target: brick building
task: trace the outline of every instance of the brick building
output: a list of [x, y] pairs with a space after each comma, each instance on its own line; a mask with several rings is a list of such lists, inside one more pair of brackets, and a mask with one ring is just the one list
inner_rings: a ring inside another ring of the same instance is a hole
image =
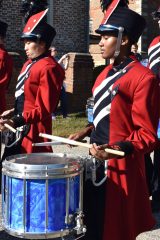
[[[73, 52], [88, 53], [88, 51], [92, 53], [98, 53], [98, 46], [94, 46], [97, 44], [97, 35], [93, 33], [98, 26], [102, 18], [103, 14], [100, 8], [100, 1], [94, 0], [66, 0], [68, 1], [60, 0], [48, 0], [49, 11], [48, 16], [48, 22], [55, 27], [57, 31], [57, 35], [54, 42], [58, 49], [58, 52], [61, 54], [65, 52]], [[6, 44], [9, 51], [16, 52], [20, 53], [23, 52], [23, 44], [19, 41], [19, 37], [23, 28], [22, 19], [20, 14], [20, 10], [21, 0], [9, 0], [7, 1], [3, 1], [2, 7], [0, 13], [0, 19], [4, 20], [9, 24], [7, 37]], [[159, 4], [159, 0], [130, 0], [129, 6], [134, 10], [141, 14], [146, 18], [148, 26], [145, 31], [142, 38], [139, 43], [140, 49], [146, 52], [149, 43], [156, 34], [158, 34], [158, 25], [154, 22], [152, 20], [150, 13], [157, 8]], [[90, 39], [88, 34], [90, 30]]]
[[[142, 37], [141, 38], [138, 43], [140, 52], [141, 50], [145, 58], [146, 57], [147, 49], [149, 45], [149, 44], [154, 37], [159, 34], [158, 24], [152, 20], [151, 13], [152, 12], [158, 9], [159, 4], [159, 0], [151, 0], [153, 1], [147, 0], [129, 0], [129, 7], [133, 10], [144, 16], [147, 22], [147, 26]], [[102, 60], [100, 54], [100, 50], [97, 44], [98, 44], [99, 40], [98, 36], [95, 34], [95, 30], [99, 25], [103, 17], [103, 14], [100, 7], [99, 1], [95, 0], [90, 0], [90, 48], [89, 50], [94, 60], [94, 64], [97, 65], [104, 64], [104, 60]]]
[[[55, 39], [54, 44], [58, 50], [60, 56], [68, 51], [70, 54], [70, 59], [69, 68], [66, 74], [66, 81], [69, 103], [69, 111], [80, 111], [84, 110], [86, 103], [87, 98], [91, 95], [92, 79], [92, 74], [93, 64], [92, 57], [88, 54], [89, 48], [89, 34], [88, 36], [89, 28], [89, 0], [66, 0], [68, 1], [60, 0], [48, 0], [48, 5], [49, 9], [47, 17], [48, 23], [55, 27], [57, 34]], [[10, 51], [14, 58], [15, 62], [14, 76], [11, 82], [7, 99], [9, 107], [12, 107], [14, 100], [14, 91], [16, 83], [16, 79], [21, 66], [25, 59], [23, 48], [23, 43], [19, 39], [23, 28], [23, 24], [22, 17], [20, 13], [21, 0], [9, 0], [7, 1], [3, 1], [2, 7], [0, 13], [0, 19], [1, 19], [7, 22], [9, 26], [7, 35], [6, 44], [7, 50]], [[86, 72], [88, 73], [86, 76]]]
[[[69, 111], [79, 111], [85, 109], [86, 100], [91, 94], [91, 90], [93, 78], [92, 75], [93, 67], [99, 65], [104, 64], [104, 60], [102, 60], [98, 44], [99, 40], [99, 36], [94, 32], [100, 23], [103, 16], [103, 14], [100, 8], [100, 1], [94, 0], [48, 0], [49, 11], [47, 16], [48, 22], [55, 27], [57, 34], [54, 43], [60, 55], [69, 52], [71, 57], [70, 58], [69, 68], [66, 73], [66, 80], [67, 90], [69, 97]], [[8, 51], [12, 52], [15, 62], [15, 66], [13, 79], [12, 79], [8, 95], [8, 104], [12, 106], [13, 104], [13, 94], [15, 87], [16, 79], [24, 59], [23, 43], [19, 40], [23, 27], [22, 17], [20, 11], [21, 0], [8, 0], [3, 2], [0, 14], [0, 18], [8, 23], [9, 26], [7, 35], [6, 44]], [[158, 34], [158, 25], [152, 21], [150, 14], [153, 10], [157, 9], [159, 0], [130, 0], [130, 7], [134, 10], [146, 17], [148, 25], [143, 36], [139, 42], [139, 49], [147, 53], [147, 48], [152, 38]], [[83, 91], [83, 95], [79, 93]]]
[[[48, 23], [54, 26], [57, 32], [57, 34], [54, 43], [57, 47], [60, 52], [84, 52], [84, 53], [88, 52], [88, 32], [89, 4], [88, 0], [79, 1], [75, 0], [66, 0], [68, 1], [60, 0], [48, 0], [48, 5], [49, 9], [48, 16]], [[7, 40], [6, 42], [8, 50], [16, 52], [23, 52], [23, 45], [19, 40], [19, 36], [20, 36], [23, 28], [22, 19], [20, 11], [21, 0], [6, 0], [8, 1], [3, 1], [2, 6], [0, 13], [0, 18], [8, 23], [9, 27], [8, 26]]]

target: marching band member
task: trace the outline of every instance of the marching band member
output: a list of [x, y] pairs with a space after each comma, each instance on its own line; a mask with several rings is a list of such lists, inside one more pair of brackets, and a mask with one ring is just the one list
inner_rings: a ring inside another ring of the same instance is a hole
[[20, 147], [16, 145], [11, 148], [6, 148], [4, 155], [4, 159], [8, 154], [12, 155], [16, 153], [48, 152], [53, 150], [50, 146], [36, 147], [31, 145], [34, 142], [48, 141], [38, 136], [40, 132], [52, 134], [52, 113], [55, 109], [57, 105], [64, 77], [64, 70], [51, 56], [49, 52], [49, 48], [56, 34], [55, 29], [45, 21], [45, 16], [48, 10], [48, 8], [30, 17], [26, 24], [21, 37], [24, 43], [24, 48], [28, 59], [22, 68], [22, 69], [17, 81], [15, 96], [15, 103], [14, 116], [10, 119], [10, 111], [4, 112], [1, 116], [0, 125], [0, 129], [4, 131], [5, 127], [4, 124], [7, 123], [15, 128], [23, 126], [22, 136]]
[[8, 24], [2, 21], [0, 21], [0, 100], [0, 114], [4, 111], [6, 110], [6, 93], [9, 83], [11, 79], [13, 68], [13, 60], [11, 56], [8, 53], [5, 48], [4, 43], [8, 26]]
[[[147, 188], [145, 172], [144, 154], [152, 150], [155, 146], [157, 142], [158, 111], [159, 105], [159, 87], [158, 82], [151, 70], [141, 65], [131, 53], [131, 46], [138, 41], [146, 25], [144, 18], [137, 13], [129, 9], [125, 1], [117, 0], [105, 1], [106, 6], [104, 19], [96, 32], [101, 35], [101, 39], [99, 43], [101, 54], [104, 59], [109, 59], [114, 58], [114, 63], [107, 66], [99, 75], [93, 87], [94, 104], [93, 115], [93, 126], [88, 126], [82, 131], [74, 134], [69, 137], [70, 139], [79, 140], [90, 134], [93, 146], [89, 152], [102, 163], [108, 159], [107, 180], [102, 190], [88, 184], [89, 180], [84, 184], [84, 212], [86, 220], [87, 231], [85, 239], [106, 240], [135, 240], [137, 235], [152, 228], [155, 223], [152, 213]], [[123, 150], [126, 156], [122, 157], [105, 152], [106, 147]]]
[[[0, 20], [0, 100], [0, 114], [7, 109], [6, 108], [6, 95], [9, 84], [11, 79], [13, 68], [13, 60], [11, 56], [8, 53], [5, 48], [5, 41], [8, 24]], [[0, 132], [0, 154], [1, 154], [2, 136]]]
[[[150, 44], [148, 51], [149, 64], [149, 68], [154, 72], [156, 76], [160, 79], [160, 35], [158, 35], [158, 36], [154, 38]], [[154, 20], [158, 21], [159, 27], [160, 29], [160, 5], [157, 11], [156, 11], [152, 14], [153, 16], [153, 20]]]
[[[160, 163], [160, 146], [158, 145], [154, 152], [153, 167], [151, 168], [152, 165], [146, 163], [146, 174], [148, 177], [148, 187], [152, 196], [152, 207], [153, 211], [156, 211], [160, 209], [160, 167], [159, 169]], [[148, 53], [149, 67], [153, 72], [156, 75], [157, 79], [160, 79], [160, 35], [159, 35], [155, 37], [150, 44], [148, 49]], [[154, 20], [158, 22], [160, 28], [160, 5], [158, 9], [158, 10], [152, 13], [153, 19]], [[148, 154], [144, 157], [146, 157], [146, 162], [149, 161], [149, 154]], [[155, 107], [157, 110], [158, 111], [159, 110], [156, 103]], [[159, 122], [159, 128], [157, 129], [160, 129], [160, 124]], [[159, 133], [158, 136], [160, 138]], [[152, 173], [152, 177], [150, 177], [151, 175]]]

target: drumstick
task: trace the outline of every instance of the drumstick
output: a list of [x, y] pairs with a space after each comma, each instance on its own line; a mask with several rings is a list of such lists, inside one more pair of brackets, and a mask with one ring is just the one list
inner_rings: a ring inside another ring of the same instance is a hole
[[14, 133], [16, 133], [17, 130], [8, 124], [6, 123], [5, 122], [4, 126]]
[[[39, 136], [53, 140], [62, 142], [68, 144], [72, 145], [85, 147], [88, 148], [92, 148], [92, 144], [89, 144], [73, 140], [70, 139], [57, 136], [50, 135], [48, 134], [40, 133]], [[116, 150], [108, 148], [107, 148], [104, 150], [108, 153], [114, 154], [116, 155], [123, 156], [126, 154], [122, 151]]]
[[32, 143], [32, 146], [46, 146], [59, 145], [65, 144], [67, 143], [63, 143], [58, 141], [53, 141], [55, 142], [44, 142], [36, 143]]
[[57, 136], [50, 135], [48, 134], [40, 133], [39, 136], [50, 139], [56, 141], [57, 141], [71, 145], [80, 146], [84, 147], [91, 148], [92, 145], [90, 144], [85, 143], [81, 142], [80, 142], [66, 138], [61, 137]]

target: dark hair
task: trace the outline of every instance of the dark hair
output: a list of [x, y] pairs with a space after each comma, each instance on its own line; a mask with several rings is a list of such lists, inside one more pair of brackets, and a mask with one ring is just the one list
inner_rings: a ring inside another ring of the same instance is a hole
[[[50, 46], [50, 50], [51, 50], [55, 49], [54, 50], [54, 51], [58, 51], [57, 50], [54, 46]], [[53, 48], [53, 49], [52, 49], [52, 48]]]
[[160, 7], [158, 10], [151, 13], [151, 14], [153, 18], [153, 20], [160, 20]]

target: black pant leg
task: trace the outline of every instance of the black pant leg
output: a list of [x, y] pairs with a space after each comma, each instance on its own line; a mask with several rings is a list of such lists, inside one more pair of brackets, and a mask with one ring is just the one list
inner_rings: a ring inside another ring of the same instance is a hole
[[152, 160], [149, 152], [147, 155], [146, 153], [144, 157], [145, 159], [145, 164], [146, 174], [146, 178], [148, 189], [149, 195], [151, 196], [152, 194], [153, 185], [152, 187], [153, 180], [153, 165]]
[[[87, 227], [87, 231], [84, 238], [86, 240], [102, 240], [103, 235], [104, 217], [105, 196], [106, 182], [104, 182], [101, 186], [97, 187], [94, 186], [91, 180], [86, 180], [88, 181], [84, 181], [84, 208], [84, 223]], [[98, 176], [97, 181], [100, 181], [104, 176], [104, 168], [102, 165], [98, 170], [97, 174]]]
[[160, 202], [160, 148], [158, 148], [154, 151], [153, 166], [153, 192], [152, 195], [153, 193], [152, 197], [153, 195], [153, 200], [158, 201]]

